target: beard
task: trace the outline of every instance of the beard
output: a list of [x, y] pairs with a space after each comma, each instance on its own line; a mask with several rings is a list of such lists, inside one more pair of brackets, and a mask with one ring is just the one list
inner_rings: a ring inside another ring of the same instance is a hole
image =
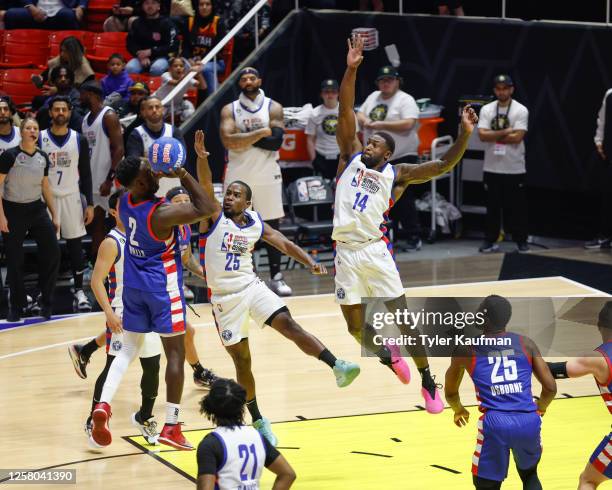
[[367, 156], [363, 154], [361, 156], [361, 160], [367, 168], [372, 168], [376, 166], [380, 163], [380, 160], [376, 160], [374, 156], [369, 155]]
[[55, 125], [60, 126], [66, 125], [68, 121], [66, 117], [64, 116], [59, 116], [57, 117], [52, 119], [52, 123]]
[[259, 87], [254, 87], [250, 86], [252, 87], [246, 87], [242, 89], [242, 93], [246, 96], [256, 95], [259, 91]]
[[11, 120], [11, 117], [7, 116], [8, 117], [0, 117], [0, 124], [10, 124]]

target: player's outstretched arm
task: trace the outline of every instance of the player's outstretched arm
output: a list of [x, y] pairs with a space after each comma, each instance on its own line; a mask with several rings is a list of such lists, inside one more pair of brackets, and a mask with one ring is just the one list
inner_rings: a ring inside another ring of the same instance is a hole
[[557, 390], [556, 382], [547, 364], [543, 359], [537, 346], [531, 339], [524, 337], [526, 347], [532, 357], [532, 366], [533, 374], [540, 383], [542, 387], [542, 390], [538, 401], [537, 402], [538, 410], [542, 416], [543, 415], [551, 402], [552, 402], [556, 394]]
[[195, 137], [194, 148], [197, 155], [197, 175], [200, 185], [204, 191], [216, 205], [216, 210], [212, 217], [200, 222], [199, 231], [201, 233], [207, 232], [211, 225], [211, 219], [215, 220], [221, 211], [221, 208], [214, 195], [214, 188], [212, 178], [212, 174], [208, 160], [209, 152], [206, 151], [205, 144], [205, 136], [203, 130], [196, 130]]
[[340, 85], [339, 100], [339, 109], [338, 122], [336, 132], [336, 138], [340, 152], [340, 161], [337, 175], [341, 174], [348, 163], [350, 157], [356, 150], [359, 151], [360, 144], [355, 148], [356, 125], [354, 109], [355, 97], [355, 86], [357, 70], [363, 59], [363, 40], [360, 36], [356, 36], [348, 40], [347, 67]]
[[445, 399], [454, 412], [454, 422], [459, 428], [468, 424], [470, 414], [461, 403], [459, 393], [459, 389], [463, 376], [464, 372], [468, 362], [467, 358], [457, 356], [453, 356], [449, 367], [446, 372], [444, 388], [445, 392]]
[[461, 159], [467, 147], [469, 139], [478, 121], [478, 117], [474, 111], [470, 106], [466, 106], [462, 113], [460, 129], [457, 139], [445, 154], [441, 160], [430, 161], [420, 164], [400, 164], [395, 167], [397, 175], [395, 184], [396, 188], [396, 193], [399, 189], [402, 192], [409, 185], [423, 183], [446, 173], [456, 166]]
[[314, 261], [310, 255], [301, 248], [286, 238], [283, 234], [264, 223], [263, 226], [263, 234], [262, 239], [286, 255], [291, 257], [303, 265], [309, 268], [313, 274], [328, 274], [325, 266]]
[[548, 362], [547, 364], [553, 375], [556, 379], [576, 378], [591, 375], [601, 384], [608, 384], [609, 370], [607, 363], [603, 356], [596, 354], [575, 358], [562, 362]]
[[122, 324], [121, 320], [114, 312], [111, 306], [104, 283], [117, 257], [118, 253], [117, 243], [111, 238], [105, 238], [100, 245], [91, 279], [91, 288], [96, 298], [106, 317], [107, 326], [115, 333], [122, 333]]
[[268, 127], [259, 129], [251, 132], [245, 133], [239, 132], [232, 114], [232, 105], [228, 103], [222, 110], [221, 115], [220, 134], [221, 140], [225, 148], [229, 150], [239, 150], [244, 149], [261, 139], [272, 135], [272, 130]]

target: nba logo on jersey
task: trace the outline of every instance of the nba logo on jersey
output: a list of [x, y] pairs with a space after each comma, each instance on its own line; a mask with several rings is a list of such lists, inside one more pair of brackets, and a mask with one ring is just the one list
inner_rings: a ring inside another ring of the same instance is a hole
[[248, 252], [248, 237], [240, 235], [235, 235], [234, 233], [226, 232], [223, 237], [221, 244], [221, 251], [227, 252], [246, 253]]
[[356, 173], [351, 182], [351, 186], [356, 187], [360, 187], [364, 174], [364, 170], [362, 169], [358, 169]]

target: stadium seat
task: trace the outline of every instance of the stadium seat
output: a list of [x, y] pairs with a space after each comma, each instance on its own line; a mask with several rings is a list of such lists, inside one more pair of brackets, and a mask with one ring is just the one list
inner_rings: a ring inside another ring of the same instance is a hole
[[3, 53], [0, 68], [12, 68], [38, 66], [45, 66], [49, 57], [49, 31], [34, 29], [17, 29], [5, 31], [3, 41]]
[[43, 72], [39, 69], [21, 68], [3, 70], [0, 73], [0, 91], [4, 92], [11, 97], [15, 104], [21, 108], [30, 106], [34, 96], [42, 95], [42, 91], [35, 87], [31, 80], [31, 76]]
[[89, 31], [96, 32], [103, 32], [103, 24], [106, 19], [107, 18], [112, 15], [112, 6], [120, 2], [114, 0], [89, 0], [86, 12], [86, 26]]
[[148, 86], [152, 95], [161, 85], [162, 81], [161, 77], [157, 76], [151, 76], [144, 74], [138, 74], [138, 81], [142, 82]]
[[58, 55], [60, 50], [60, 45], [63, 40], [68, 37], [73, 36], [80, 40], [85, 48], [87, 54], [92, 50], [93, 46], [94, 33], [87, 31], [68, 30], [66, 31], [60, 31], [52, 32], [49, 37], [49, 43], [50, 49], [49, 56], [54, 57]]
[[104, 73], [107, 71], [107, 63], [108, 57], [114, 53], [121, 53], [128, 61], [133, 57], [127, 49], [126, 44], [127, 32], [107, 32], [105, 33], [98, 33], [94, 35], [93, 44], [91, 51], [87, 56], [95, 72]]

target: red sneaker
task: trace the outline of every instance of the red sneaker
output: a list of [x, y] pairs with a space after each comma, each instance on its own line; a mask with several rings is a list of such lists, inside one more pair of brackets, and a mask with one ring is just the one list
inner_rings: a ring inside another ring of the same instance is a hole
[[112, 414], [110, 405], [104, 402], [95, 405], [95, 407], [92, 413], [92, 422], [93, 424], [91, 434], [92, 439], [100, 446], [104, 447], [110, 445], [112, 441], [112, 436], [110, 431], [108, 422]]
[[181, 429], [181, 424], [168, 425], [170, 424], [165, 424], [158, 438], [158, 442], [172, 447], [176, 449], [188, 451], [195, 449], [183, 435]]
[[406, 360], [401, 354], [399, 346], [392, 345], [394, 346], [389, 345], [388, 348], [391, 354], [391, 365], [389, 366], [394, 372], [400, 381], [404, 384], [409, 384], [411, 378], [410, 369]]

